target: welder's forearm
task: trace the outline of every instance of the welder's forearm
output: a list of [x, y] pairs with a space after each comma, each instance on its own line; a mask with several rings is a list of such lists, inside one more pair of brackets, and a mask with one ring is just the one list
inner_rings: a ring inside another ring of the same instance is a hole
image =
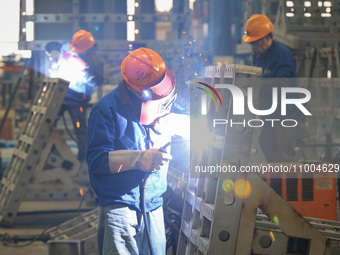
[[139, 160], [143, 153], [143, 151], [137, 150], [117, 150], [115, 151], [110, 151], [109, 154], [109, 167], [112, 174], [114, 174], [134, 169], [138, 169], [138, 164]]

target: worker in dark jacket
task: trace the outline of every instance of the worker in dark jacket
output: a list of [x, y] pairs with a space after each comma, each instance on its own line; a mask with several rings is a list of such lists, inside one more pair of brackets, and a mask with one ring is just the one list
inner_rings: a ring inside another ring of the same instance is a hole
[[[97, 195], [96, 200], [100, 207], [97, 237], [99, 255], [128, 254], [149, 254], [160, 255], [165, 254], [166, 245], [162, 204], [163, 204], [162, 195], [166, 190], [167, 186], [166, 178], [169, 161], [172, 157], [169, 153], [169, 148], [161, 150], [161, 147], [168, 143], [171, 137], [156, 130], [154, 124], [164, 116], [168, 116], [173, 102], [176, 98], [175, 89], [175, 79], [171, 71], [167, 69], [162, 59], [155, 51], [145, 48], [140, 48], [130, 53], [123, 61], [121, 65], [121, 70], [124, 80], [112, 91], [101, 99], [91, 110], [87, 138], [87, 160], [89, 171], [90, 182]], [[145, 191], [143, 193], [143, 185], [147, 179]], [[147, 238], [147, 226], [149, 226], [149, 238]]]
[[280, 78], [284, 77], [289, 78], [295, 78], [297, 77], [295, 69], [293, 57], [289, 49], [285, 46], [277, 41], [273, 40], [272, 30], [274, 29], [274, 25], [271, 22], [267, 16], [259, 14], [255, 14], [250, 17], [246, 23], [244, 35], [243, 40], [251, 45], [253, 56], [254, 65], [263, 69], [262, 78]]
[[[295, 69], [293, 56], [287, 47], [273, 39], [272, 31], [274, 26], [266, 15], [254, 14], [246, 22], [243, 40], [251, 45], [253, 56], [253, 66], [262, 67], [262, 78], [273, 78], [270, 80], [263, 80], [260, 90], [259, 108], [264, 109], [269, 109], [272, 104], [272, 87], [281, 87], [296, 86], [297, 82], [296, 79], [283, 79], [286, 78], [296, 78], [297, 76]], [[294, 161], [296, 157], [295, 152], [295, 145], [297, 137], [297, 128], [283, 127], [279, 124], [272, 127], [270, 122], [265, 124], [259, 138], [260, 143], [267, 160], [270, 162], [275, 162]], [[281, 105], [279, 100], [277, 109], [271, 116], [264, 116], [268, 119], [275, 119], [282, 120], [283, 117], [287, 119], [296, 119], [302, 116], [296, 108], [288, 107], [286, 116], [281, 116]], [[293, 99], [297, 95], [292, 95]], [[280, 100], [280, 93], [278, 97]]]

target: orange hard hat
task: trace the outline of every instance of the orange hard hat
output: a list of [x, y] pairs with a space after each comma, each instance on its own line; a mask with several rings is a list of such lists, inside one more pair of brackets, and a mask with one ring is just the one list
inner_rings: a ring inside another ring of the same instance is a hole
[[91, 33], [87, 31], [83, 30], [80, 30], [73, 35], [72, 41], [70, 46], [70, 50], [76, 53], [80, 53], [84, 52], [89, 49], [95, 44], [95, 40]]
[[264, 37], [270, 33], [274, 28], [274, 26], [266, 15], [258, 14], [253, 14], [247, 21], [245, 25], [245, 30], [244, 34], [243, 39], [246, 42], [253, 42], [258, 40]]
[[121, 72], [124, 79], [133, 89], [141, 93], [145, 90], [151, 91], [152, 99], [157, 99], [162, 98], [168, 95], [173, 91], [175, 86], [175, 82], [174, 77], [170, 70], [166, 68], [164, 61], [158, 53], [150, 49], [146, 48], [140, 48], [131, 52], [128, 56], [124, 58], [121, 64]]

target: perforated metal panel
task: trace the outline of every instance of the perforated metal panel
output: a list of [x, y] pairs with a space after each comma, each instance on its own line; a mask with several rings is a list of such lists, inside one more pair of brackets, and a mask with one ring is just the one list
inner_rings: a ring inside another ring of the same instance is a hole
[[[245, 176], [239, 173], [232, 173], [218, 173], [208, 176], [204, 174], [200, 174], [189, 180], [188, 189], [184, 205], [181, 229], [177, 253], [180, 254], [223, 254], [226, 250], [230, 254], [235, 254], [242, 207], [242, 199], [240, 199], [232, 192], [227, 196], [222, 187], [223, 180], [229, 179], [234, 182]], [[221, 165], [233, 165], [238, 167], [247, 164], [249, 159], [252, 140], [252, 135], [253, 129], [235, 126], [231, 127], [226, 125], [222, 127], [215, 127], [213, 133], [213, 141], [206, 158], [200, 159], [202, 164], [213, 165], [217, 163]], [[262, 68], [238, 65], [232, 65], [228, 66], [216, 66], [207, 68], [205, 78], [210, 79], [209, 84], [218, 89], [220, 84], [233, 84], [245, 91], [245, 87], [249, 86], [250, 78], [257, 78], [261, 76]], [[223, 101], [223, 105], [217, 107], [211, 102], [207, 115], [211, 118], [222, 119], [232, 118], [236, 121], [241, 121], [235, 116], [229, 115], [228, 113], [232, 107], [228, 90], [222, 90], [218, 92]], [[246, 111], [244, 118], [254, 118], [252, 113]], [[258, 88], [256, 88], [256, 84], [252, 84], [256, 95]], [[192, 161], [191, 164], [198, 163]]]

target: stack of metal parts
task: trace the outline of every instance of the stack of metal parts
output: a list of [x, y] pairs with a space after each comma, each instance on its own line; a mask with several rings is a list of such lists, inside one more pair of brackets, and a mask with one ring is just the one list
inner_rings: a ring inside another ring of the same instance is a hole
[[25, 194], [29, 182], [32, 177], [35, 170], [40, 161], [40, 158], [44, 150], [44, 146], [49, 138], [51, 131], [68, 87], [68, 83], [62, 80], [46, 78], [42, 83], [41, 88], [34, 101], [21, 134], [18, 140], [17, 146], [14, 150], [13, 155], [7, 167], [1, 180], [0, 189], [0, 220], [2, 225], [12, 225], [18, 212], [20, 206]]
[[[58, 247], [58, 246], [62, 247], [64, 245], [68, 243], [68, 240], [78, 240], [79, 242], [83, 242], [79, 255], [90, 254], [97, 251], [97, 242], [96, 231], [98, 219], [98, 209], [95, 209], [88, 212], [84, 213], [79, 216], [74, 218], [59, 225], [51, 228], [46, 231], [46, 235], [48, 235], [51, 240], [49, 242], [49, 246]], [[66, 254], [64, 249], [63, 254]]]

